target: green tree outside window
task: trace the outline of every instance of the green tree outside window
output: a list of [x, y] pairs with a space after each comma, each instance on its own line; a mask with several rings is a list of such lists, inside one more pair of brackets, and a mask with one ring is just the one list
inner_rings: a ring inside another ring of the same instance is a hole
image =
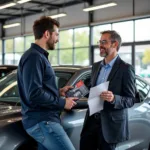
[[73, 29], [69, 29], [71, 30], [60, 31], [59, 39], [61, 41], [59, 42], [60, 48], [72, 48], [73, 46]]
[[24, 52], [24, 37], [18, 37], [14, 39], [15, 45], [15, 52]]
[[80, 28], [74, 29], [75, 37], [75, 47], [80, 47], [89, 46], [89, 27], [83, 27], [85, 28]]
[[14, 42], [13, 44], [13, 39], [9, 39], [5, 40], [5, 53], [12, 53], [13, 52], [14, 44], [13, 46]]

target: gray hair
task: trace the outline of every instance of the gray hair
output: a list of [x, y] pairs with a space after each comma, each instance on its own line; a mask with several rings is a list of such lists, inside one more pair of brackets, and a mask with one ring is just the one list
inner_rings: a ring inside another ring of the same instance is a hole
[[119, 43], [117, 48], [117, 52], [121, 46], [122, 42], [121, 36], [115, 31], [113, 30], [107, 30], [100, 33], [103, 35], [104, 34], [110, 34], [110, 39], [113, 41], [111, 42], [116, 41]]

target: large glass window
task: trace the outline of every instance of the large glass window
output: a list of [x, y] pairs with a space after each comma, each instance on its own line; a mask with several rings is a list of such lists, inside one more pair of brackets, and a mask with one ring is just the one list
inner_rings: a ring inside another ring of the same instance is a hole
[[24, 53], [15, 53], [14, 56], [14, 60], [15, 58], [14, 63], [16, 65], [18, 65], [21, 57], [23, 54]]
[[6, 40], [5, 41], [5, 51], [4, 60], [4, 64], [14, 64], [14, 55], [13, 50], [14, 52], [14, 46], [13, 39], [8, 39]]
[[85, 66], [89, 65], [89, 48], [77, 48], [79, 49], [75, 49], [75, 57], [74, 55], [75, 59], [75, 65], [80, 65]]
[[100, 34], [101, 32], [107, 30], [111, 30], [111, 24], [107, 24], [105, 25], [101, 25], [93, 27], [93, 44], [96, 45], [97, 45], [97, 43], [100, 39], [101, 35]]
[[112, 29], [118, 32], [120, 35], [122, 39], [122, 42], [133, 42], [133, 21], [126, 21], [128, 22], [124, 22], [114, 23], [112, 25]]
[[49, 52], [48, 50], [49, 55], [48, 58], [52, 66], [53, 65], [57, 65], [58, 63], [58, 50], [50, 50]]
[[94, 62], [97, 62], [102, 60], [104, 58], [100, 56], [100, 52], [99, 48], [95, 48], [94, 51]]
[[14, 38], [15, 46], [15, 52], [23, 52], [24, 50], [24, 37], [16, 37], [18, 38]]
[[60, 56], [60, 64], [67, 65], [72, 65], [73, 63], [72, 54], [73, 56], [73, 50], [71, 49], [64, 49], [66, 50], [61, 50], [59, 51], [60, 53], [59, 52]]
[[4, 64], [10, 64], [10, 65], [14, 64], [14, 53], [5, 53], [4, 56]]
[[31, 43], [34, 43], [35, 39], [34, 41], [34, 36], [26, 36], [25, 39], [25, 50], [29, 49], [31, 45]]
[[135, 41], [150, 41], [150, 18], [146, 19], [144, 19], [136, 20], [135, 23]]
[[130, 46], [121, 46], [118, 53], [121, 58], [121, 59], [130, 64], [132, 64], [132, 47]]
[[150, 81], [150, 45], [137, 45], [139, 46], [135, 46], [135, 55], [136, 53], [135, 58], [135, 64], [136, 74], [141, 76], [145, 78], [146, 80]]
[[[132, 64], [132, 50], [131, 46], [122, 46], [119, 50], [119, 52], [118, 53], [122, 60], [123, 60], [128, 63]], [[99, 48], [95, 48], [94, 51], [94, 62], [97, 62], [102, 60], [104, 58], [100, 56], [100, 52]]]
[[13, 39], [9, 39], [5, 40], [5, 53], [13, 53], [14, 46]]
[[74, 29], [75, 39], [74, 47], [75, 46], [76, 47], [80, 47], [89, 46], [89, 27], [82, 27], [84, 28], [80, 28]]
[[61, 41], [59, 42], [60, 48], [68, 48], [73, 47], [73, 29], [69, 29], [71, 30], [60, 31], [59, 39]]

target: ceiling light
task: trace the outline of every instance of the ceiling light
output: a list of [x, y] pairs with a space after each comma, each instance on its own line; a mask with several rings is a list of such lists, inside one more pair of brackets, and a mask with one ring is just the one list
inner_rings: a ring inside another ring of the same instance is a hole
[[20, 23], [15, 23], [11, 24], [8, 24], [3, 26], [3, 28], [9, 28], [13, 27], [20, 26]]
[[104, 8], [115, 6], [118, 4], [114, 2], [109, 2], [111, 3], [107, 3], [95, 6], [91, 6], [87, 8], [84, 8], [83, 11], [91, 11]]
[[9, 4], [2, 5], [1, 4], [0, 9], [4, 9], [9, 7], [14, 6], [17, 4], [15, 3], [7, 3]]
[[59, 13], [59, 14], [48, 16], [54, 19], [55, 18], [63, 17], [67, 15], [66, 13]]
[[19, 0], [17, 3], [21, 4], [24, 3], [31, 1], [32, 0]]

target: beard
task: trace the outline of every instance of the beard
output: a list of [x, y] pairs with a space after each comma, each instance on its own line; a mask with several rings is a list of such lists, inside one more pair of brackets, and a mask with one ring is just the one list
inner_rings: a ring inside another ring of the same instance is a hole
[[105, 47], [101, 47], [99, 48], [104, 50], [100, 51], [100, 56], [103, 57], [107, 57], [108, 55], [108, 49], [104, 48]]
[[54, 50], [55, 48], [55, 43], [52, 41], [51, 41], [50, 37], [46, 44], [47, 49], [50, 50]]

